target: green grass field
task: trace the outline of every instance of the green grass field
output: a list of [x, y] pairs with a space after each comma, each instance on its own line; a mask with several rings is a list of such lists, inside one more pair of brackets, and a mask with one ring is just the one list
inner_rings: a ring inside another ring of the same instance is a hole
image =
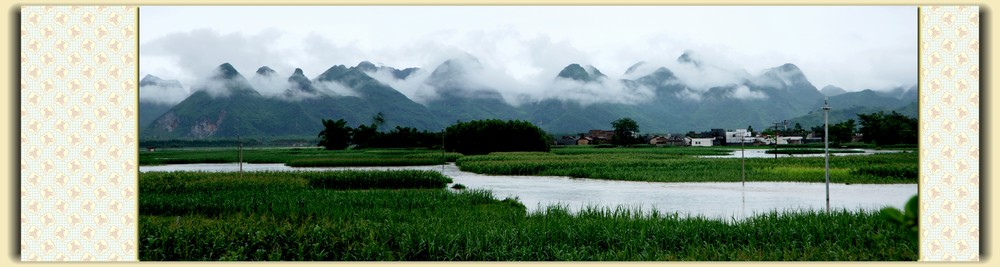
[[[676, 150], [657, 148], [617, 151], [613, 149], [578, 149], [556, 150], [550, 153], [495, 153], [477, 156], [466, 156], [458, 159], [456, 163], [463, 171], [496, 175], [529, 175], [558, 176], [618, 180], [664, 182], [738, 182], [742, 180], [743, 161], [739, 158], [701, 158], [688, 156], [699, 152], [712, 153], [712, 149], [685, 148]], [[908, 152], [904, 153], [886, 153], [870, 155], [834, 156], [830, 158], [830, 180], [837, 183], [873, 183], [878, 184], [901, 183], [917, 183], [918, 153]], [[746, 158], [746, 181], [809, 182], [825, 182], [824, 157], [793, 157], [789, 158]]]
[[145, 261], [178, 260], [284, 260], [531, 261], [567, 260], [590, 261], [730, 260], [745, 261], [794, 260], [827, 261], [912, 261], [917, 259], [917, 243], [908, 237], [907, 229], [889, 222], [872, 212], [856, 211], [768, 213], [737, 222], [688, 217], [626, 209], [588, 209], [572, 214], [559, 206], [528, 214], [522, 204], [513, 199], [497, 200], [489, 191], [477, 190], [452, 191], [443, 188], [451, 180], [435, 172], [366, 171], [362, 172], [250, 172], [240, 178], [238, 173], [139, 173], [139, 259]]
[[[249, 163], [281, 163], [297, 167], [330, 167], [353, 166], [401, 166], [442, 164], [446, 162], [453, 162], [463, 155], [456, 153], [444, 153], [440, 150], [410, 149], [332, 150], [323, 150], [319, 148], [255, 148], [243, 150], [243, 161]], [[236, 148], [205, 148], [201, 149], [161, 149], [154, 152], [139, 151], [139, 165], [147, 165], [207, 163], [238, 163], [239, 155]]]

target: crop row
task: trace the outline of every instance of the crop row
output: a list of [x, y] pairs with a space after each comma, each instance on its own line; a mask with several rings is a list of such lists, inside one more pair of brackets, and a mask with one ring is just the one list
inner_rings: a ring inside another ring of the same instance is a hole
[[[779, 158], [752, 158], [744, 160], [737, 158], [700, 158], [687, 156], [638, 153], [582, 154], [561, 155], [550, 153], [495, 153], [490, 155], [461, 157], [456, 164], [464, 171], [496, 175], [548, 175], [617, 180], [668, 182], [727, 182], [742, 181], [745, 169], [746, 181], [821, 182], [825, 180], [824, 159], [819, 157]], [[886, 153], [861, 156], [833, 156], [830, 160], [831, 181], [838, 183], [916, 183], [917, 153]]]
[[[376, 149], [331, 151], [311, 148], [307, 149], [243, 149], [243, 161], [250, 163], [285, 163], [296, 160], [303, 159], [369, 159], [366, 164], [378, 164], [384, 162], [399, 164], [401, 162], [392, 159], [433, 159], [437, 162], [452, 162], [463, 155], [456, 153], [444, 153], [440, 150], [429, 150], [415, 149], [411, 150], [397, 149]], [[140, 151], [139, 156], [139, 165], [147, 165], [209, 163], [230, 163], [239, 161], [239, 154], [236, 148], [229, 148], [225, 149], [215, 148], [213, 149], [189, 149], [159, 150], [155, 152]], [[413, 161], [421, 166], [430, 161]], [[390, 159], [385, 161], [380, 161], [376, 159]]]
[[139, 181], [140, 194], [155, 193], [215, 192], [229, 190], [254, 190], [262, 192], [310, 188], [347, 189], [374, 189], [378, 188], [391, 189], [416, 188], [443, 188], [453, 180], [437, 172], [413, 170], [398, 170], [394, 171], [326, 171], [318, 172], [308, 171], [274, 172], [269, 171], [240, 173], [230, 172], [153, 172], [140, 173]]
[[305, 159], [292, 159], [285, 164], [292, 167], [336, 167], [359, 166], [404, 166], [427, 165], [438, 165], [446, 163], [444, 158], [309, 158]]

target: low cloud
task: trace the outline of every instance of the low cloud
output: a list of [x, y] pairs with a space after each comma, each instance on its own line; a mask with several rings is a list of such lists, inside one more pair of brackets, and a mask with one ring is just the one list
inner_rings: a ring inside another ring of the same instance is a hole
[[316, 87], [318, 93], [333, 96], [349, 96], [360, 97], [360, 95], [353, 89], [345, 86], [337, 82], [333, 81], [326, 82], [313, 83], [313, 86]]
[[425, 105], [439, 97], [435, 87], [423, 83], [431, 73], [424, 69], [419, 69], [404, 79], [397, 79], [390, 69], [381, 68], [374, 72], [365, 72], [370, 76], [378, 81], [395, 89], [417, 103]]
[[171, 86], [153, 85], [147, 85], [139, 87], [139, 98], [141, 102], [148, 102], [173, 105], [182, 101], [188, 97], [190, 93], [188, 88]]
[[748, 87], [744, 85], [740, 85], [732, 90], [732, 91], [726, 94], [727, 97], [738, 99], [749, 100], [766, 99], [769, 97], [762, 92], [758, 91], [751, 91]]
[[268, 97], [281, 97], [290, 86], [286, 78], [281, 78], [278, 74], [265, 76], [261, 75], [256, 75], [252, 78], [250, 80], [251, 85], [263, 96]]

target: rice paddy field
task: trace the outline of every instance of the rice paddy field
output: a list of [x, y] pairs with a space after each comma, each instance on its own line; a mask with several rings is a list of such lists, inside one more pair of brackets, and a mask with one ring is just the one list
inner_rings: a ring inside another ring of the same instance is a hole
[[731, 221], [689, 217], [623, 208], [590, 208], [572, 214], [557, 205], [531, 214], [515, 199], [499, 200], [488, 191], [444, 189], [451, 179], [432, 171], [352, 171], [348, 172], [256, 172], [252, 173], [148, 172], [139, 174], [139, 259], [145, 261], [183, 260], [188, 261], [244, 260], [419, 261], [657, 261], [671, 260], [800, 261], [912, 261], [917, 259], [917, 242], [909, 237], [907, 229], [868, 211], [798, 212], [773, 212], [738, 221]]

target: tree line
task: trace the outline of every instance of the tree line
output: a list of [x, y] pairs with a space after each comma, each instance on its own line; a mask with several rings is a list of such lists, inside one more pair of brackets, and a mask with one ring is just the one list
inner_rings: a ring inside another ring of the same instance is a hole
[[[548, 151], [553, 141], [551, 136], [530, 122], [518, 120], [502, 120], [494, 119], [459, 122], [446, 128], [443, 132], [420, 131], [414, 128], [397, 126], [386, 133], [378, 130], [385, 121], [384, 116], [379, 112], [368, 125], [361, 124], [355, 128], [348, 126], [345, 120], [322, 120], [323, 129], [319, 134], [320, 141], [318, 145], [331, 150], [345, 149], [349, 147], [360, 148], [435, 148], [442, 147], [448, 151], [469, 155], [503, 151]], [[852, 119], [838, 123], [829, 125], [830, 143], [844, 143], [851, 142], [856, 133], [861, 133], [863, 142], [877, 145], [916, 144], [918, 140], [918, 120], [893, 111], [888, 113], [882, 111], [875, 113], [858, 115], [858, 121]], [[628, 146], [642, 143], [637, 122], [630, 118], [622, 118], [610, 123], [615, 132], [611, 140], [613, 145]], [[809, 132], [797, 122], [790, 130], [780, 131], [781, 136], [806, 136]], [[815, 126], [810, 129], [814, 136], [824, 137], [823, 126]], [[774, 134], [773, 128], [762, 132], [766, 134]]]
[[[856, 134], [861, 134], [861, 142], [870, 143], [880, 146], [902, 144], [918, 144], [918, 119], [906, 116], [895, 111], [888, 113], [881, 111], [873, 113], [859, 113], [857, 121], [851, 119], [834, 124], [829, 125], [829, 141], [832, 143], [843, 143], [852, 142], [853, 138]], [[815, 136], [824, 137], [824, 130], [822, 126], [816, 126], [811, 129]], [[792, 131], [791, 135], [795, 135], [800, 132]]]
[[388, 132], [379, 131], [379, 127], [385, 122], [383, 115], [379, 113], [373, 119], [371, 124], [354, 127], [349, 127], [344, 119], [335, 120], [327, 119], [322, 120], [323, 130], [317, 135], [320, 139], [318, 145], [330, 150], [342, 150], [350, 147], [359, 149], [368, 148], [436, 148], [441, 147], [450, 152], [457, 152], [468, 155], [481, 154], [502, 151], [549, 151], [551, 141], [551, 137], [538, 127], [526, 121], [514, 120], [506, 121], [493, 119], [489, 120], [479, 120], [467, 122], [459, 122], [446, 128], [443, 132], [420, 131], [414, 128], [396, 126]]
[[436, 132], [422, 131], [415, 128], [397, 126], [387, 132], [383, 132], [378, 129], [385, 121], [383, 114], [379, 112], [373, 119], [371, 124], [367, 125], [362, 124], [354, 128], [348, 126], [346, 121], [342, 119], [337, 120], [327, 119], [322, 119], [323, 129], [317, 136], [321, 139], [317, 145], [329, 150], [342, 150], [352, 146], [356, 148], [433, 148], [441, 146], [441, 133]]

